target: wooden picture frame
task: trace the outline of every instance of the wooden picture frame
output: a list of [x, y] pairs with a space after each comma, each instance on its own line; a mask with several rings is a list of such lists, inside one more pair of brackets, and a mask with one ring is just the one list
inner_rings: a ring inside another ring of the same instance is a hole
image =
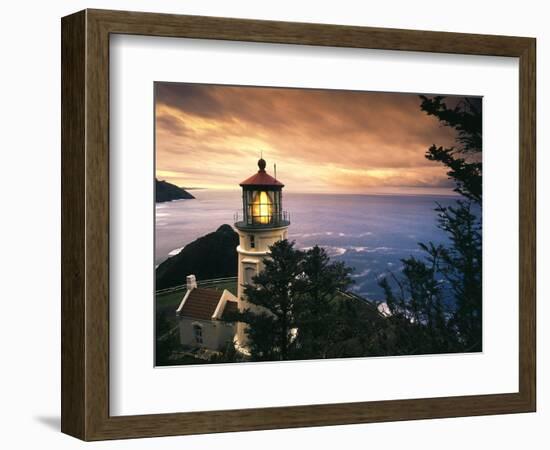
[[[343, 26], [98, 10], [86, 10], [62, 18], [62, 364], [62, 432], [86, 440], [130, 438], [406, 420], [526, 412], [536, 411], [536, 348], [535, 311], [536, 251], [535, 72], [535, 39], [531, 38]], [[254, 409], [131, 416], [109, 416], [109, 38], [110, 34], [125, 34], [358, 48], [513, 57], [519, 58], [520, 176], [519, 277], [519, 391], [515, 393], [282, 407]]]

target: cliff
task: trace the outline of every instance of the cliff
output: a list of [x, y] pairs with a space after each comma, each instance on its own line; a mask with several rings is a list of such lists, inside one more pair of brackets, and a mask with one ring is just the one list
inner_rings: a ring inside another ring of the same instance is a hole
[[221, 226], [214, 232], [201, 237], [184, 247], [178, 254], [171, 257], [159, 265], [156, 271], [156, 290], [184, 284], [186, 280], [186, 276], [192, 274], [196, 275], [198, 281], [208, 279], [231, 277], [236, 276], [238, 262], [236, 248], [239, 243], [239, 236], [228, 224]]
[[185, 190], [173, 184], [155, 179], [156, 202], [163, 202], [181, 199], [193, 199], [195, 197]]

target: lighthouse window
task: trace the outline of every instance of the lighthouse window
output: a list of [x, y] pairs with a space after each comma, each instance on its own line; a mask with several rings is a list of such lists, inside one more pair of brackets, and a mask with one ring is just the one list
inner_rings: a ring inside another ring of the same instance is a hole
[[247, 285], [252, 285], [253, 283], [253, 278], [256, 274], [256, 272], [255, 268], [251, 267], [246, 267], [244, 274], [244, 284]]
[[250, 248], [255, 248], [255, 239], [254, 235], [250, 235]]

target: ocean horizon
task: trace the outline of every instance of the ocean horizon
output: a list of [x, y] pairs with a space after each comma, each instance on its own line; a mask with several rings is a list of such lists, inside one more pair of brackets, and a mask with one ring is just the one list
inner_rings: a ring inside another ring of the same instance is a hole
[[[370, 300], [383, 301], [383, 293], [378, 284], [379, 279], [390, 272], [399, 273], [402, 269], [401, 259], [413, 256], [423, 259], [424, 255], [418, 246], [419, 242], [439, 244], [448, 244], [448, 238], [437, 226], [436, 204], [447, 206], [453, 204], [461, 197], [454, 195], [390, 194], [336, 194], [283, 192], [283, 209], [289, 212], [291, 223], [288, 230], [288, 239], [295, 242], [296, 248], [307, 249], [317, 245], [325, 248], [332, 261], [343, 261], [354, 270], [351, 275], [354, 282], [350, 290]], [[159, 203], [155, 204], [155, 265], [159, 264], [198, 238], [214, 231], [223, 224], [233, 225], [234, 214], [242, 209], [241, 191], [220, 191], [204, 189], [192, 189], [195, 199]]]

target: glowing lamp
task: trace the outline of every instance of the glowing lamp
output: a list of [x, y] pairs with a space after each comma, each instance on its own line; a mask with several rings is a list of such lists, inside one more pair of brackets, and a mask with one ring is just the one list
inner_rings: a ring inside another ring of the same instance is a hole
[[267, 192], [265, 191], [261, 191], [254, 194], [252, 205], [252, 224], [269, 224], [272, 220], [272, 202]]
[[258, 162], [259, 169], [257, 173], [240, 183], [243, 194], [243, 208], [242, 215], [238, 213], [235, 225], [239, 228], [275, 227], [288, 226], [288, 216], [282, 209], [282, 188], [285, 186], [275, 178], [267, 173], [265, 169], [266, 165], [265, 160], [261, 159]]

